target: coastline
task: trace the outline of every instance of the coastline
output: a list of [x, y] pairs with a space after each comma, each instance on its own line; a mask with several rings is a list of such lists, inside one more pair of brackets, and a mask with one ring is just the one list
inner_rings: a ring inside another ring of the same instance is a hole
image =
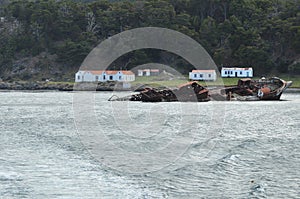
[[0, 90], [30, 90], [34, 91], [43, 90], [73, 90], [73, 84], [69, 83], [60, 83], [42, 82], [27, 82], [19, 81], [15, 81], [13, 82], [0, 82]]
[[300, 88], [288, 88], [283, 92], [286, 93], [300, 93]]
[[122, 85], [117, 84], [114, 82], [96, 83], [82, 83], [78, 84], [65, 82], [29, 82], [19, 81], [15, 81], [13, 82], [0, 82], [0, 91], [74, 91], [72, 90], [81, 91], [130, 91], [134, 90], [139, 91], [143, 90], [145, 87], [145, 85], [139, 84], [136, 85], [131, 88], [123, 88]]
[[[0, 82], [0, 92], [7, 91], [61, 91], [73, 91], [74, 89], [75, 84], [70, 82], [32, 82], [17, 81], [13, 82]], [[78, 86], [77, 85], [75, 90], [78, 91], [134, 91], [142, 91], [145, 87], [149, 87], [149, 85], [140, 83], [132, 86], [132, 88], [123, 88], [113, 82], [107, 82], [105, 83], [98, 84], [90, 83], [86, 83]], [[294, 87], [290, 88], [288, 88], [283, 92], [288, 93], [300, 93], [300, 87]], [[215, 88], [219, 86], [217, 86], [207, 86], [207, 88]], [[232, 85], [225, 85], [225, 87], [229, 87]], [[95, 89], [90, 89], [93, 88]]]

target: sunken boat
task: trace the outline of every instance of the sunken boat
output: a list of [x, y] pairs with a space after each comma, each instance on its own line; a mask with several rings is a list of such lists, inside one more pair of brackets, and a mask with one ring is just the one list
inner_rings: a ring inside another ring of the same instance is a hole
[[209, 94], [209, 90], [202, 86], [196, 82], [189, 82], [187, 83], [182, 85], [175, 89], [169, 89], [169, 88], [158, 90], [160, 89], [152, 88], [146, 88], [139, 93], [124, 97], [120, 98], [118, 97], [114, 97], [114, 96], [109, 99], [109, 101], [132, 101], [153, 102], [173, 102], [177, 101], [184, 102], [205, 102], [210, 100]]
[[240, 79], [238, 82], [237, 86], [231, 87], [226, 88], [221, 90], [221, 94], [226, 96], [227, 101], [228, 100], [243, 100], [247, 101], [258, 100], [280, 100], [280, 98], [282, 94], [286, 89], [292, 85], [292, 81], [286, 81], [277, 77], [267, 78], [262, 77], [261, 79], [255, 80], [248, 78]]
[[175, 89], [171, 89], [167, 88], [166, 89], [146, 88], [138, 93], [128, 96], [120, 98], [116, 96], [112, 96], [108, 101], [131, 101], [154, 102], [172, 102], [176, 101], [185, 102], [206, 102], [211, 100], [218, 101], [231, 101], [235, 100], [242, 101], [274, 100], [280, 100], [281, 95], [288, 87], [292, 85], [292, 81], [286, 81], [277, 77], [273, 77], [271, 78], [263, 78], [255, 80], [248, 78], [240, 79], [237, 84], [237, 86], [222, 88], [207, 88], [194, 81], [182, 85]]

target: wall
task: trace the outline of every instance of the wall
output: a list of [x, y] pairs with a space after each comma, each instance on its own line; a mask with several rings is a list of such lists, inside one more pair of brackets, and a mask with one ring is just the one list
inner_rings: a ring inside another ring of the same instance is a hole
[[[222, 69], [221, 73], [221, 77], [253, 77], [253, 70], [234, 70]], [[227, 71], [227, 75], [226, 73]]]
[[[206, 72], [201, 73], [197, 72], [197, 73], [190, 72], [189, 75], [189, 79], [194, 80], [202, 80], [215, 81], [216, 79], [216, 73], [204, 73]], [[195, 77], [195, 73], [196, 75], [198, 77]], [[202, 77], [199, 76], [202, 75]], [[211, 77], [208, 76], [211, 75]]]

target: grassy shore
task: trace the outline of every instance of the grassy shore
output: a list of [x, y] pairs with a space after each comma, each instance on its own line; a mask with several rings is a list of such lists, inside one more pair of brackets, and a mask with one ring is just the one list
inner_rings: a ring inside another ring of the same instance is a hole
[[[186, 78], [187, 79], [182, 79], [164, 80], [157, 80], [157, 77], [153, 76], [151, 77], [136, 77], [136, 81], [132, 83], [135, 87], [135, 85], [144, 84], [148, 85], [152, 87], [158, 87], [162, 86], [169, 87], [176, 87], [182, 84], [189, 82], [190, 81]], [[216, 80], [218, 81], [200, 81], [200, 85], [201, 84], [204, 86], [229, 86], [236, 85], [239, 78], [223, 78], [225, 79], [220, 78]]]
[[[146, 77], [139, 77], [137, 76], [135, 81], [131, 83], [133, 86], [146, 85], [150, 86], [151, 87], [176, 87], [189, 81], [187, 78], [180, 79], [166, 80], [159, 80], [158, 77], [154, 76]], [[212, 86], [210, 87], [217, 86], [235, 86], [240, 78], [218, 78], [217, 81], [200, 81], [200, 84], [204, 86]], [[280, 76], [280, 78], [285, 80], [288, 81], [293, 81], [293, 86], [292, 84], [291, 88], [300, 88], [300, 76], [298, 77], [284, 76]], [[67, 84], [72, 85], [75, 83], [73, 82], [53, 82], [49, 81], [51, 82], [45, 82], [45, 84], [50, 85], [58, 85]], [[258, 79], [260, 77], [254, 77], [254, 79]]]
[[300, 88], [300, 76], [296, 77], [287, 76], [283, 76], [279, 78], [286, 80], [287, 81], [293, 81], [293, 83], [291, 87], [292, 88]]

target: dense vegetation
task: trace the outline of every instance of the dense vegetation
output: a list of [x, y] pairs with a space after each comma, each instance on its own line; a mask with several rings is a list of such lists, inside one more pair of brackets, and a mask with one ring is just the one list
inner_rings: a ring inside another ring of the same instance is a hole
[[[255, 68], [255, 75], [283, 73], [295, 74], [300, 73], [300, 0], [148, 0], [122, 1], [88, 0], [84, 1], [58, 0], [19, 0], [10, 2], [2, 1], [0, 12], [1, 19], [0, 26], [0, 70], [4, 75], [16, 70], [21, 70], [19, 65], [22, 60], [37, 59], [34, 63], [35, 71], [44, 71], [51, 70], [51, 74], [56, 74], [52, 70], [60, 71], [64, 69], [75, 71], [92, 48], [110, 36], [132, 28], [152, 26], [174, 29], [190, 36], [203, 45], [213, 58], [217, 65], [230, 65], [251, 66]], [[164, 51], [154, 50], [140, 50], [128, 54], [117, 60], [114, 64], [129, 68], [148, 62], [157, 62], [169, 65], [183, 72], [190, 70], [190, 66], [179, 57]], [[24, 78], [30, 78], [31, 73], [27, 71]]]

